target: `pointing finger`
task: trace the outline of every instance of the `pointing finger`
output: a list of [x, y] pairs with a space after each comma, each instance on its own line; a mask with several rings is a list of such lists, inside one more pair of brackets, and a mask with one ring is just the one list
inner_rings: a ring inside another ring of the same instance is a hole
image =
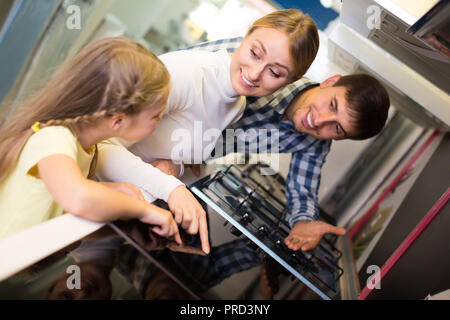
[[182, 240], [179, 232], [177, 231], [175, 235], [174, 236], [174, 240], [175, 240], [177, 244], [181, 245], [182, 244]]
[[208, 230], [206, 217], [205, 215], [201, 215], [199, 221], [199, 232], [201, 243], [202, 249], [205, 253], [209, 254], [210, 250], [209, 242], [208, 237]]

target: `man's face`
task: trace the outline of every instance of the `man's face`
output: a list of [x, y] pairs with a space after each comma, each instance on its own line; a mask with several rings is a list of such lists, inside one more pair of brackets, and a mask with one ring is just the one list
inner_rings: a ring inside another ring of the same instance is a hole
[[302, 94], [294, 104], [291, 112], [287, 111], [288, 117], [293, 123], [296, 130], [303, 133], [311, 135], [319, 139], [332, 139], [339, 140], [348, 138], [355, 134], [355, 130], [351, 122], [351, 118], [349, 114], [347, 102], [345, 97], [346, 91], [346, 87], [333, 87], [333, 85], [341, 76], [334, 76], [322, 82], [320, 86], [311, 89]]
[[273, 28], [264, 28], [262, 27], [255, 30], [249, 35], [246, 36], [239, 47], [232, 56], [230, 72], [231, 80], [233, 89], [240, 95], [247, 96], [261, 97], [272, 93], [283, 86], [293, 81], [295, 76], [294, 67], [291, 61], [290, 52], [289, 40], [286, 34]]

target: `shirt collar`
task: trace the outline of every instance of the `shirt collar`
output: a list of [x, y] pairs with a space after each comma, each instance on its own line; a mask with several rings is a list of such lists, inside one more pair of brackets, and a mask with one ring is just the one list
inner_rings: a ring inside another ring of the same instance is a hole
[[313, 86], [319, 85], [319, 83], [311, 81], [309, 78], [304, 77], [278, 90], [270, 96], [273, 96], [272, 100], [269, 104], [280, 116], [284, 115], [285, 110], [298, 94], [304, 90]]

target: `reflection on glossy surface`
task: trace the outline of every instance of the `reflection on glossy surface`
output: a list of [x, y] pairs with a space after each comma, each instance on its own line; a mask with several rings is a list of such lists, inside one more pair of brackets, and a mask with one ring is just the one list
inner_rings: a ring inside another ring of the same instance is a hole
[[[108, 260], [107, 256], [120, 248], [114, 246], [123, 244], [123, 240], [114, 235], [115, 243], [111, 248], [111, 230], [105, 227], [86, 238], [76, 242], [30, 266], [0, 283], [0, 299], [43, 299], [62, 300], [85, 299], [115, 299], [129, 296], [135, 298], [140, 298], [131, 285], [113, 270], [114, 266], [114, 258]], [[104, 239], [108, 240], [110, 245], [106, 247]], [[79, 284], [75, 285], [78, 280]], [[109, 238], [102, 237], [109, 236]]]
[[[112, 291], [112, 285], [109, 277], [112, 270], [112, 268], [106, 267], [94, 261], [82, 263], [78, 265], [79, 269], [73, 274], [66, 273], [56, 280], [52, 284], [48, 290], [48, 294], [46, 298], [50, 300], [75, 300], [98, 299], [106, 300], [111, 299]], [[71, 278], [77, 275], [78, 270], [80, 277], [80, 284], [79, 288], [70, 286]]]
[[[71, 245], [42, 260], [0, 283], [0, 299], [48, 299], [52, 300], [133, 299], [149, 299], [154, 300], [177, 299], [193, 299], [188, 293], [162, 272], [148, 259], [127, 242], [112, 231], [109, 227], [105, 227], [86, 238]], [[188, 286], [195, 286], [199, 291], [206, 292], [209, 288], [199, 283], [191, 284], [196, 275], [192, 276], [197, 270], [189, 270], [199, 268], [192, 260], [205, 255], [199, 248], [198, 239], [192, 240], [188, 234], [182, 237], [186, 245], [181, 248], [183, 252], [197, 249], [194, 254], [178, 253], [178, 249], [169, 248], [170, 241], [142, 241], [148, 238], [151, 231], [150, 227], [136, 220], [132, 220], [116, 224], [132, 239], [137, 242], [168, 269], [172, 273], [186, 282]], [[188, 246], [192, 242], [193, 246]]]

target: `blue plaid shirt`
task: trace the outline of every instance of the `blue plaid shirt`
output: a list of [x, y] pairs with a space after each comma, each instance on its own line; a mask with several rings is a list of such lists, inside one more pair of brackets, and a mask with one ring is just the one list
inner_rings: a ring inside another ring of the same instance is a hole
[[[286, 195], [287, 199], [287, 214], [286, 218], [291, 227], [299, 220], [318, 220], [318, 192], [320, 183], [321, 169], [331, 145], [331, 140], [321, 140], [309, 135], [296, 131], [291, 121], [285, 121], [281, 120], [286, 109], [298, 93], [317, 84], [304, 77], [280, 89], [271, 95], [259, 98], [247, 97], [246, 108], [242, 117], [239, 121], [233, 124], [230, 128], [243, 130], [254, 129], [260, 133], [266, 133], [276, 129], [278, 133], [278, 153], [292, 153], [287, 181]], [[202, 43], [185, 49], [214, 51], [225, 49], [229, 52], [234, 52], [239, 46], [243, 37], [227, 39]], [[263, 145], [273, 152], [273, 148], [270, 148], [271, 142], [266, 140], [274, 138], [269, 134], [264, 134], [245, 141], [245, 150], [236, 150], [236, 146], [233, 147], [234, 151], [241, 152], [259, 152], [258, 147]], [[229, 146], [224, 146], [224, 150], [230, 151]], [[230, 142], [226, 138], [225, 143]]]

